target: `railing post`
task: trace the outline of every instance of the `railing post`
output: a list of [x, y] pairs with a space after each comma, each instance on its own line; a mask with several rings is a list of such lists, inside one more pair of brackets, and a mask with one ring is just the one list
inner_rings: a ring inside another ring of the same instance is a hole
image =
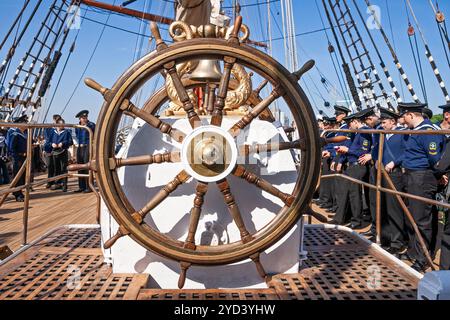
[[385, 138], [384, 133], [380, 133], [379, 140], [379, 146], [377, 163], [377, 169], [376, 188], [377, 186], [376, 193], [376, 234], [377, 232], [376, 238], [377, 244], [381, 244], [381, 190], [382, 172], [383, 160], [384, 142]]
[[22, 244], [25, 245], [27, 244], [28, 220], [30, 193], [31, 185], [32, 165], [33, 133], [34, 129], [30, 127], [27, 130], [27, 148], [26, 161], [25, 194], [24, 202], [23, 217], [23, 239]]

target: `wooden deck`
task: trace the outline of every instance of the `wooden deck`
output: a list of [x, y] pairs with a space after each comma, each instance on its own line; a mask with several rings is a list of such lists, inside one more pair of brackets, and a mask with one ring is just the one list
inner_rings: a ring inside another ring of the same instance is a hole
[[[50, 230], [63, 225], [76, 224], [96, 224], [96, 198], [93, 193], [87, 194], [76, 194], [72, 192], [78, 188], [76, 179], [69, 180], [69, 191], [64, 194], [61, 190], [53, 191], [40, 187], [31, 193], [28, 228], [28, 242], [33, 241]], [[13, 251], [19, 249], [22, 243], [23, 217], [23, 203], [15, 202], [14, 196], [10, 195], [5, 203], [0, 209], [0, 247], [7, 245]]]
[[60, 227], [40, 241], [17, 253], [0, 266], [0, 300], [48, 299], [53, 300], [121, 300], [126, 299], [135, 300], [319, 300], [416, 300], [416, 290], [419, 278], [404, 265], [349, 231], [336, 228], [316, 225], [307, 225], [305, 231], [305, 248], [308, 252], [308, 258], [297, 274], [275, 275], [268, 280], [266, 289], [239, 289], [179, 290], [167, 290], [148, 287], [150, 274], [112, 274], [110, 266], [103, 263], [103, 257], [100, 248], [100, 231], [98, 227]]

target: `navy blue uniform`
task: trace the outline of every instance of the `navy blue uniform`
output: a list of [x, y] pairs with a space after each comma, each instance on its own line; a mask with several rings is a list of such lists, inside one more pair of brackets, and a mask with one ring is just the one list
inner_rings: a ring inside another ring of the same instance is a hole
[[[362, 190], [361, 186], [346, 180], [340, 180], [340, 187], [341, 191], [338, 197], [338, 208], [334, 220], [340, 224], [344, 224], [346, 222], [349, 210], [350, 209], [352, 218], [351, 219], [352, 227], [356, 228], [360, 226], [362, 222]], [[368, 173], [368, 165], [359, 165], [358, 161], [360, 157], [370, 153], [372, 145], [372, 140], [370, 134], [360, 133], [355, 135], [353, 140], [346, 155], [348, 166], [344, 173], [345, 174], [355, 179], [364, 181], [367, 177]], [[360, 130], [370, 129], [366, 126], [362, 126]]]
[[[16, 130], [9, 131], [10, 135], [9, 134], [8, 140], [10, 148], [10, 154], [13, 159], [13, 172], [14, 176], [16, 176], [26, 159], [27, 147], [27, 134], [22, 132], [18, 129], [14, 129]], [[20, 176], [17, 186], [21, 186], [25, 184], [25, 173]], [[13, 193], [16, 199], [23, 198], [23, 194], [21, 190]]]
[[[391, 248], [399, 252], [406, 248], [408, 243], [407, 222], [403, 210], [395, 196], [390, 194], [385, 194], [386, 216], [388, 228], [382, 228], [388, 230], [387, 239]], [[389, 177], [397, 190], [400, 191], [404, 190], [404, 182], [402, 170], [399, 165], [399, 161], [403, 156], [405, 149], [405, 145], [404, 141], [409, 137], [407, 135], [395, 134], [393, 135], [385, 135], [383, 158], [383, 165], [386, 166], [392, 162], [396, 165], [393, 170], [389, 173]], [[402, 127], [396, 127], [394, 131], [401, 131], [406, 130]], [[383, 178], [383, 186], [388, 187], [387, 182]]]
[[[48, 174], [48, 178], [51, 178], [55, 176], [55, 166], [53, 157], [51, 153], [52, 151], [52, 145], [51, 147], [52, 142], [51, 142], [53, 134], [55, 129], [53, 128], [45, 128], [44, 133], [45, 143], [43, 149], [46, 155], [47, 168]], [[53, 181], [48, 183], [47, 187], [49, 187], [55, 183]]]
[[[89, 162], [89, 148], [90, 140], [88, 131], [84, 129], [76, 128], [75, 131], [78, 142], [77, 155], [77, 164], [84, 164]], [[88, 191], [89, 189], [88, 184], [88, 180], [85, 178], [79, 178], [79, 189], [83, 191]], [[94, 133], [95, 129], [95, 123], [88, 121], [87, 125]], [[87, 174], [90, 172], [86, 170], [81, 170], [77, 173], [82, 174]]]
[[[64, 129], [59, 131], [55, 128], [51, 138], [51, 145], [55, 144], [58, 145], [56, 148], [52, 147], [52, 155], [55, 167], [55, 176], [63, 175], [67, 173], [68, 159], [69, 161], [68, 152], [68, 148], [73, 145], [72, 132], [68, 129]], [[57, 184], [62, 186], [63, 191], [67, 191], [67, 178], [57, 180]], [[58, 146], [62, 143], [62, 147]]]
[[[430, 199], [434, 199], [436, 194], [438, 181], [435, 175], [434, 167], [440, 160], [444, 145], [444, 136], [438, 135], [411, 135], [404, 140], [405, 148], [404, 156], [395, 162], [399, 164], [405, 169], [405, 186], [408, 193]], [[423, 237], [428, 249], [432, 248], [435, 239], [437, 228], [437, 211], [434, 206], [411, 199], [409, 199], [409, 209]], [[410, 241], [408, 255], [422, 265], [426, 265], [426, 258], [421, 248], [418, 240], [412, 228], [408, 228]], [[429, 120], [426, 120], [413, 130], [437, 130]]]
[[[335, 206], [334, 195], [334, 181], [329, 179], [323, 179], [320, 184], [319, 197], [319, 203], [323, 209], [331, 209]], [[330, 169], [331, 164], [332, 160], [336, 156], [336, 152], [334, 148], [334, 144], [328, 144], [323, 147], [323, 151], [326, 151], [330, 153], [330, 158], [322, 158], [322, 175], [328, 175], [334, 173]], [[331, 138], [336, 136], [336, 133], [330, 132], [325, 135], [325, 138]]]
[[18, 128], [10, 128], [7, 132], [5, 141], [8, 149], [9, 154], [10, 153], [12, 152], [11, 145], [12, 134], [15, 132], [20, 131]]
[[6, 141], [6, 137], [7, 131], [0, 130], [0, 184], [8, 184], [10, 181], [7, 165], [8, 159], [8, 149]]

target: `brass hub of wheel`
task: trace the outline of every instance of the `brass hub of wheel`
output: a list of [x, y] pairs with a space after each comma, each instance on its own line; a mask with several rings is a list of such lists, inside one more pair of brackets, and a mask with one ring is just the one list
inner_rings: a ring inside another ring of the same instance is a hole
[[194, 130], [184, 141], [182, 148], [181, 155], [182, 162], [187, 173], [199, 181], [206, 182], [217, 182], [227, 177], [233, 170], [237, 162], [237, 146], [232, 136], [227, 132], [221, 128], [213, 126], [205, 126]]

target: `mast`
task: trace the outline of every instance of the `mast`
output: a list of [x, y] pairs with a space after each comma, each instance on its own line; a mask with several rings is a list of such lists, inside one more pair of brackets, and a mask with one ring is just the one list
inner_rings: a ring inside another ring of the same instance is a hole
[[375, 21], [377, 25], [377, 27], [381, 33], [384, 40], [393, 58], [394, 64], [395, 64], [411, 95], [413, 99], [416, 103], [420, 103], [420, 100], [415, 92], [413, 87], [402, 66], [393, 47], [390, 42], [388, 37], [383, 28], [376, 14], [372, 8], [372, 6], [369, 0], [364, 0]]
[[441, 89], [448, 104], [450, 101], [450, 97], [447, 90], [444, 82], [437, 66], [425, 37], [425, 36], [422, 29], [421, 28], [417, 18], [412, 7], [410, 0], [406, 0], [414, 21], [419, 31], [422, 41], [424, 44], [426, 51], [426, 55], [429, 61]]

